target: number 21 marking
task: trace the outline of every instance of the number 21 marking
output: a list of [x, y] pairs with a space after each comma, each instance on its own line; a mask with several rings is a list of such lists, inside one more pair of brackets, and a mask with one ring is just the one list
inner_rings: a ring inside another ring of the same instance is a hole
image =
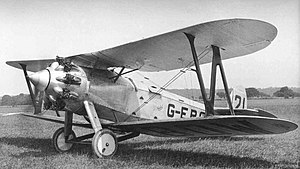
[[242, 100], [241, 96], [237, 95], [235, 95], [235, 100], [238, 100], [238, 104], [234, 107], [237, 108], [239, 108], [242, 102], [242, 107], [244, 110], [245, 104], [245, 98], [243, 98], [243, 103]]

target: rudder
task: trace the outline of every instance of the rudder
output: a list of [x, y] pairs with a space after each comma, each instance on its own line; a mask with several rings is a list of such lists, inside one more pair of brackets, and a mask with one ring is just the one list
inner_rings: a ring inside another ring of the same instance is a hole
[[238, 86], [234, 88], [233, 89], [230, 95], [231, 100], [234, 108], [241, 109], [247, 109], [247, 97], [245, 88], [241, 86]]

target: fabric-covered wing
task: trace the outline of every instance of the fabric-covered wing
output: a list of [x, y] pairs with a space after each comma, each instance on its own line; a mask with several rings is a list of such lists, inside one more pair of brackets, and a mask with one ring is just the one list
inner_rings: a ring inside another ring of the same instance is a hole
[[[150, 71], [171, 70], [184, 67], [192, 63], [192, 57], [189, 42], [183, 33], [188, 33], [195, 36], [195, 46], [198, 54], [203, 53], [199, 56], [200, 60], [200, 64], [208, 63], [211, 62], [212, 54], [210, 47], [212, 45], [220, 47], [222, 59], [227, 59], [252, 53], [262, 49], [269, 45], [276, 36], [277, 34], [277, 29], [272, 25], [263, 21], [247, 19], [229, 19], [204, 23], [145, 39], [104, 50], [100, 51], [66, 57], [68, 59], [81, 66], [99, 69], [104, 69], [108, 67], [124, 67], [134, 69], [139, 69], [142, 71]], [[7, 62], [7, 64], [20, 69], [19, 63], [26, 63], [27, 67], [27, 70], [33, 71], [42, 70], [39, 68], [45, 68], [44, 66], [55, 60], [38, 60], [36, 61], [15, 61]]]
[[19, 65], [21, 64], [26, 65], [28, 71], [36, 72], [44, 69], [48, 67], [51, 63], [55, 62], [55, 59], [46, 59], [44, 60], [32, 60], [16, 61], [7, 61], [6, 63], [11, 66], [19, 69], [21, 69], [23, 68]]
[[273, 134], [278, 134], [287, 132], [296, 129], [298, 126], [295, 124], [286, 120], [280, 120], [282, 119], [264, 117], [252, 116], [233, 116], [214, 116], [207, 118], [197, 118], [183, 119], [161, 120], [142, 121], [134, 122], [127, 122], [112, 124], [112, 126], [119, 129], [123, 131], [132, 132], [136, 132], [151, 135], [165, 137], [192, 137], [215, 136], [223, 136], [246, 135]]
[[[18, 112], [16, 113], [9, 113], [0, 115], [0, 116], [4, 117], [9, 116], [20, 115], [24, 116], [38, 119], [51, 122], [57, 123], [64, 124], [65, 118], [63, 117], [59, 117], [51, 115], [44, 115], [46, 114], [37, 115], [28, 113]], [[87, 122], [73, 119], [73, 121], [72, 125], [75, 126], [87, 128], [92, 128], [91, 124]]]
[[222, 20], [205, 23], [189, 27], [149, 38], [108, 49], [96, 52], [78, 55], [70, 57], [75, 62], [79, 63], [88, 67], [113, 67], [124, 66], [127, 68], [135, 69], [137, 68], [143, 71], [150, 71], [171, 70], [181, 68], [191, 63], [192, 61], [192, 57], [190, 47], [187, 39], [184, 34], [184, 32], [195, 36], [195, 44], [198, 54], [204, 51], [208, 49], [209, 54], [200, 59], [200, 64], [208, 63], [211, 62], [212, 56], [212, 51], [208, 48], [212, 45], [220, 47], [222, 59], [227, 59], [252, 53], [264, 48], [270, 44], [277, 34], [277, 29], [272, 25], [268, 23], [256, 20], [242, 19], [231, 19], [227, 20]]
[[[32, 114], [22, 113], [21, 115], [34, 118], [39, 119], [46, 121], [54, 122], [57, 123], [64, 124], [65, 120], [65, 118], [64, 117], [60, 117], [48, 115], [36, 115]], [[81, 121], [73, 119], [73, 121], [72, 125], [75, 126], [87, 128], [92, 128], [91, 124], [90, 124], [86, 122]]]

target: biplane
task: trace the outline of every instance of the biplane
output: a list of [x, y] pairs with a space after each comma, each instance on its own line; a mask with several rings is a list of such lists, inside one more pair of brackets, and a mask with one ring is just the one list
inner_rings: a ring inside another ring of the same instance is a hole
[[[266, 47], [273, 41], [277, 34], [277, 30], [275, 26], [263, 21], [248, 19], [228, 19], [209, 22], [196, 25], [111, 48], [99, 51], [71, 56], [58, 57], [51, 59], [15, 61], [6, 61], [8, 65], [23, 70], [34, 108], [34, 114], [22, 113], [22, 115], [63, 124], [53, 135], [53, 146], [59, 152], [65, 152], [70, 150], [74, 144], [81, 144], [90, 143], [95, 154], [99, 157], [112, 157], [117, 150], [119, 142], [136, 137], [142, 134], [164, 137], [191, 137], [278, 134], [295, 130], [298, 126], [294, 123], [277, 117], [269, 112], [259, 109], [246, 109], [246, 93], [239, 89], [231, 97], [222, 61], [228, 59], [253, 53]], [[148, 78], [134, 79], [125, 76], [136, 71], [148, 72], [168, 71], [178, 69], [180, 73], [190, 70], [196, 73], [203, 102], [197, 102], [172, 93], [165, 88], [169, 85], [161, 86], [157, 85]], [[220, 72], [228, 106], [223, 108], [215, 106], [216, 81], [217, 71]], [[211, 63], [211, 78], [209, 92], [206, 91], [201, 71], [200, 64]], [[93, 133], [77, 136], [71, 127], [78, 126], [92, 129]], [[52, 116], [42, 113], [44, 109], [56, 111], [58, 116]], [[73, 114], [82, 115], [86, 120], [80, 120], [74, 119]], [[65, 112], [64, 117], [60, 116], [60, 111]]]

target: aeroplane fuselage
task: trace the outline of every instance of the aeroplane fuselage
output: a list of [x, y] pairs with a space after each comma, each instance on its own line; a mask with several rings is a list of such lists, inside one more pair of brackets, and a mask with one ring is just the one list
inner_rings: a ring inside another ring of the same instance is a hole
[[112, 70], [96, 70], [88, 68], [83, 68], [72, 64], [68, 70], [61, 66], [56, 62], [54, 62], [46, 69], [36, 73], [30, 76], [31, 81], [35, 84], [36, 88], [41, 91], [45, 90], [46, 96], [46, 103], [44, 108], [64, 110], [73, 112], [77, 114], [86, 116], [86, 112], [82, 101], [88, 99], [94, 102], [99, 118], [115, 122], [130, 121], [151, 119], [153, 120], [160, 119], [184, 118], [199, 117], [204, 116], [205, 112], [203, 104], [196, 102], [161, 89], [160, 87], [154, 84], [148, 78], [140, 79], [133, 79], [120, 76], [116, 81], [114, 78], [118, 74]]

